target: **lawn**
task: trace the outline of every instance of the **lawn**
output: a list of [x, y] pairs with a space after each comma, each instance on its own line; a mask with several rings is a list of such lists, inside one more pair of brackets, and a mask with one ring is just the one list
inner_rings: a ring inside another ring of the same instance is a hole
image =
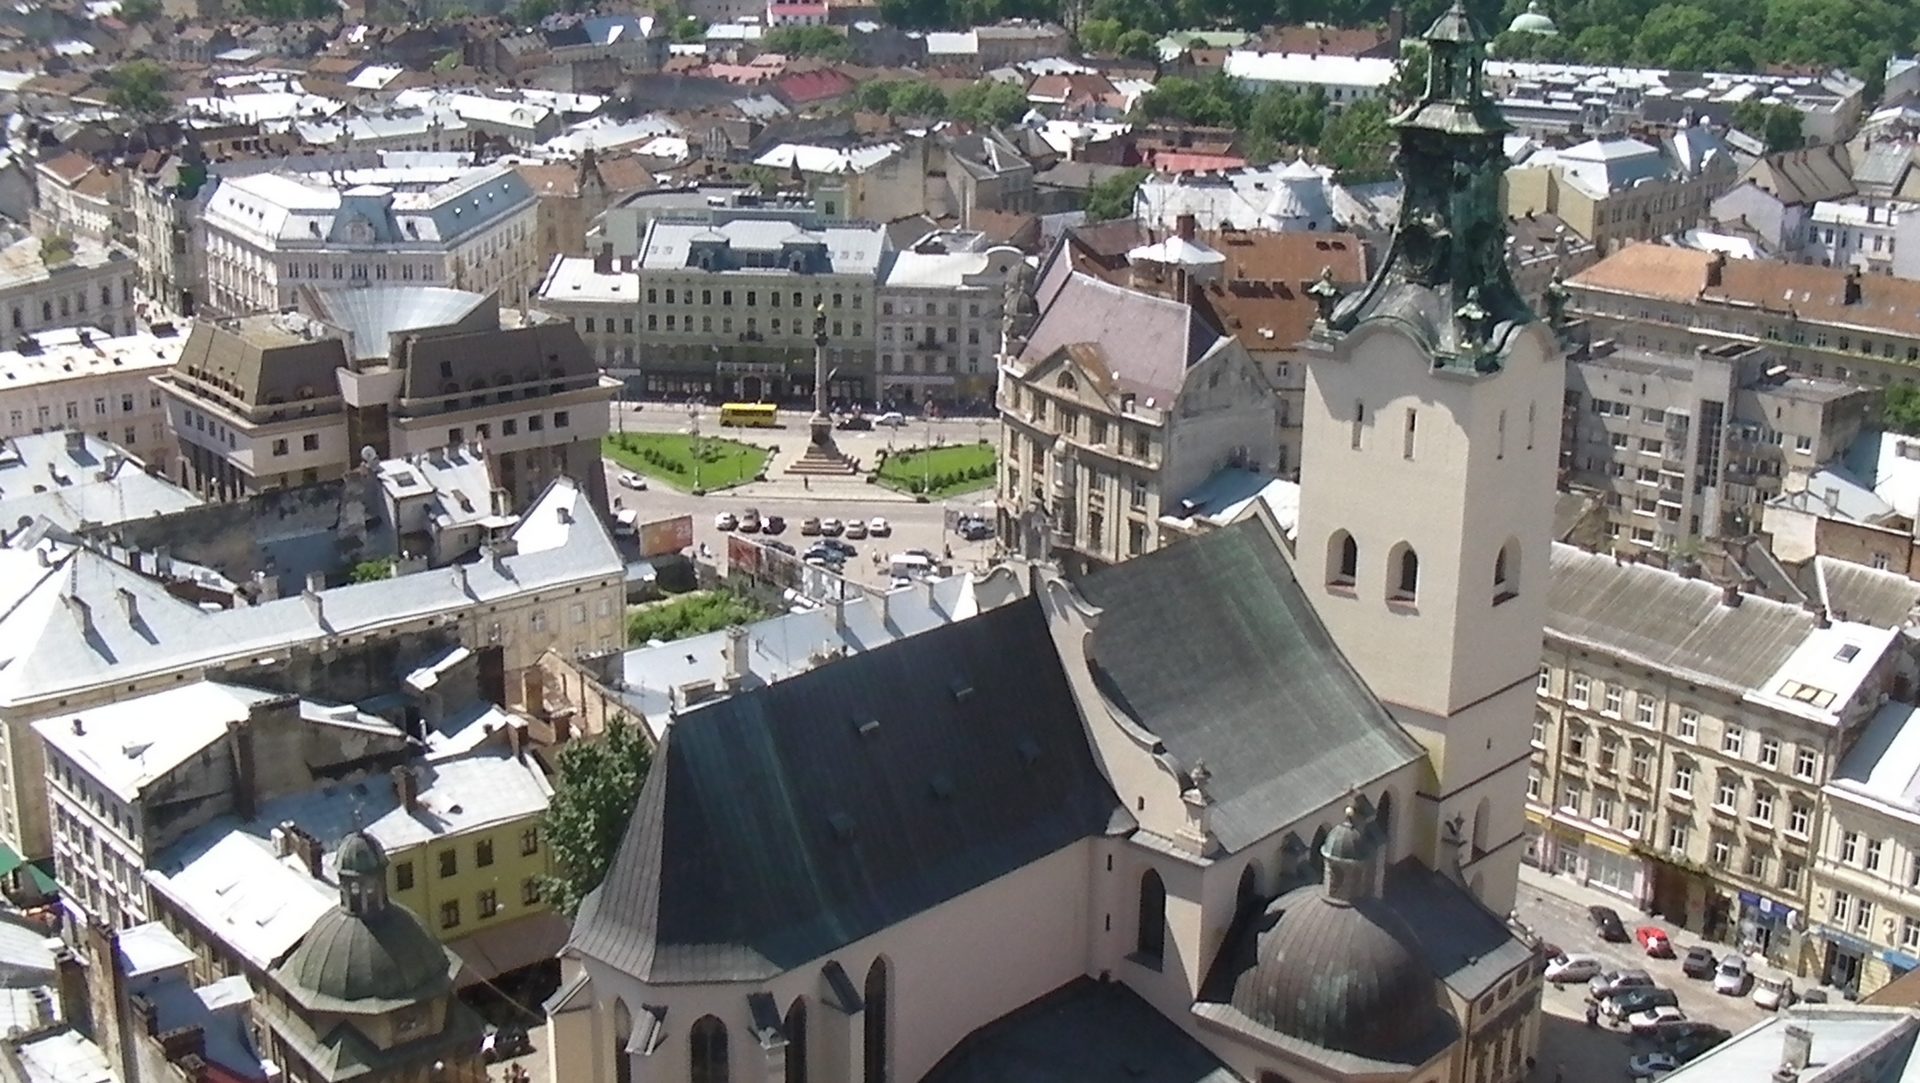
[[[613, 460], [622, 467], [688, 491], [716, 491], [754, 480], [766, 467], [770, 454], [765, 450], [725, 438], [658, 433], [626, 433], [607, 436], [603, 443], [603, 456]], [[695, 447], [697, 442], [699, 454], [696, 486]]]
[[775, 611], [752, 599], [726, 590], [697, 592], [646, 606], [631, 613], [628, 619], [628, 643], [641, 646], [653, 640], [670, 641], [720, 630], [737, 624], [744, 625], [775, 615]]
[[879, 483], [901, 491], [938, 499], [989, 488], [995, 483], [996, 453], [993, 445], [984, 442], [943, 447], [930, 450], [905, 449], [891, 453], [878, 472]]

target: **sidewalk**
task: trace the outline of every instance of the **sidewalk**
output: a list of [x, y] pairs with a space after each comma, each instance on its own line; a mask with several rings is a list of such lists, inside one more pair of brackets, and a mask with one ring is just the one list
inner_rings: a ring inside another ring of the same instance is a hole
[[1519, 890], [1552, 895], [1577, 906], [1583, 914], [1592, 906], [1604, 906], [1621, 913], [1623, 918], [1629, 915], [1646, 916], [1645, 912], [1632, 905], [1619, 895], [1586, 886], [1570, 878], [1550, 873], [1522, 862], [1519, 871]]

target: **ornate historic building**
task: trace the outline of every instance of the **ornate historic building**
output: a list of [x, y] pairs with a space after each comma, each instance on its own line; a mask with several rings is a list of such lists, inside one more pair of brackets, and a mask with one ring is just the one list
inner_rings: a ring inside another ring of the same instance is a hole
[[[1306, 387], [1300, 515], [1290, 531], [1266, 512], [1068, 581], [1036, 564], [1027, 598], [678, 714], [668, 727], [608, 877], [581, 908], [550, 1009], [553, 1077], [582, 1083], [1146, 1081], [1150, 1083], [1513, 1083], [1534, 1049], [1540, 989], [1536, 953], [1506, 927], [1523, 843], [1527, 732], [1545, 603], [1562, 361], [1551, 329], [1535, 321], [1508, 279], [1498, 193], [1504, 125], [1482, 90], [1483, 39], [1458, 5], [1428, 31], [1433, 66], [1423, 98], [1397, 119], [1409, 192], [1392, 255], [1368, 286], [1347, 298], [1323, 277]], [[1018, 519], [1028, 552], [1044, 552], [1046, 518], [1029, 507]]]

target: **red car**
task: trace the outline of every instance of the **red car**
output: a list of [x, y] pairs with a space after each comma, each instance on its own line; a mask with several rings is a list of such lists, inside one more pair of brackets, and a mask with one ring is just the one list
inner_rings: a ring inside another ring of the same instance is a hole
[[1652, 926], [1643, 926], [1635, 930], [1635, 939], [1648, 957], [1673, 958], [1675, 953], [1671, 941], [1663, 929]]

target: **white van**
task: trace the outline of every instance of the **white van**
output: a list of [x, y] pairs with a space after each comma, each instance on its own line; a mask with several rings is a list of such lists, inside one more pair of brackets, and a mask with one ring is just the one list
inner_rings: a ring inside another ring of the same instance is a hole
[[633, 509], [622, 509], [614, 513], [613, 533], [619, 537], [633, 537], [637, 535], [638, 512]]
[[890, 585], [895, 588], [909, 585], [918, 580], [928, 578], [934, 573], [934, 566], [929, 558], [915, 554], [905, 553], [897, 553], [889, 558]]
[[1795, 1002], [1796, 996], [1792, 976], [1780, 971], [1769, 971], [1756, 976], [1751, 998], [1756, 1005], [1764, 1009], [1776, 1011], [1788, 1008]]

